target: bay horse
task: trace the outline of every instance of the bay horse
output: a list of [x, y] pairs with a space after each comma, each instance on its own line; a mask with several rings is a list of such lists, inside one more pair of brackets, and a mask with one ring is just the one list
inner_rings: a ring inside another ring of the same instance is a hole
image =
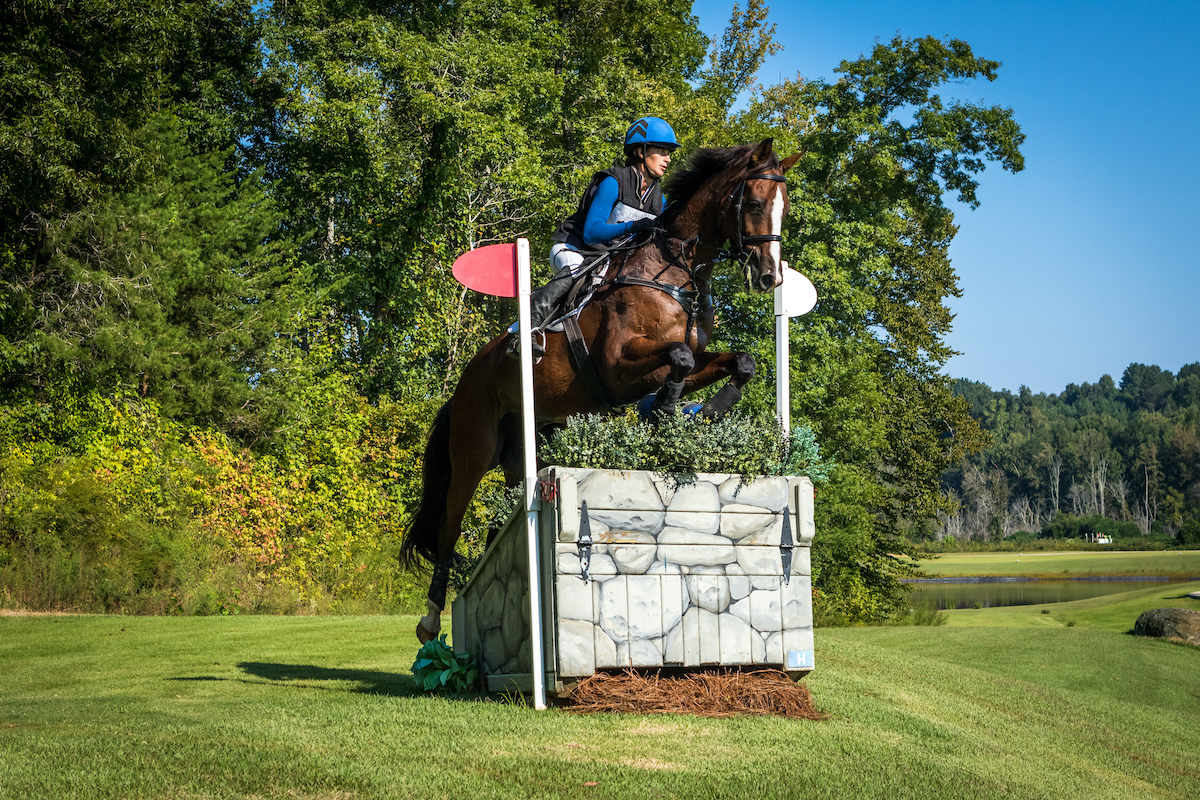
[[[800, 158], [800, 153], [780, 160], [769, 137], [756, 145], [701, 149], [664, 182], [670, 202], [649, 239], [635, 248], [614, 251], [604, 270], [604, 280], [574, 322], [574, 344], [565, 333], [546, 334], [545, 354], [534, 370], [535, 416], [537, 427], [563, 423], [570, 414], [605, 412], [655, 393], [653, 409], [671, 412], [683, 396], [728, 377], [729, 381], [705, 405], [700, 413], [718, 417], [738, 400], [756, 365], [748, 353], [707, 351], [714, 321], [709, 282], [715, 263], [723, 258], [738, 258], [752, 290], [768, 292], [782, 280], [781, 230], [790, 205], [784, 175]], [[416, 628], [422, 644], [439, 634], [451, 563], [466, 509], [484, 474], [499, 465], [511, 487], [522, 480], [520, 363], [507, 356], [507, 332], [487, 343], [466, 366], [453, 395], [435, 417], [424, 452], [422, 499], [401, 544], [400, 562], [410, 568], [424, 558], [434, 566], [425, 615]]]

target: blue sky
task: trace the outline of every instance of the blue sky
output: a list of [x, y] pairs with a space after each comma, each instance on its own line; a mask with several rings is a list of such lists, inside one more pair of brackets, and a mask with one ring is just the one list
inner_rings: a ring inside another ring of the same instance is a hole
[[[962, 354], [949, 361], [947, 373], [1015, 391], [1024, 383], [1036, 392], [1058, 393], [1069, 383], [1094, 382], [1106, 373], [1118, 381], [1130, 362], [1153, 364], [1172, 371], [1200, 359], [1200, 240], [1200, 63], [1194, 54], [1200, 31], [1200, 2], [871, 2], [860, 0], [777, 2], [769, 15], [784, 50], [767, 61], [758, 77], [765, 86], [797, 76], [833, 79], [836, 64], [868, 52], [876, 40], [931, 35], [966, 40], [977, 55], [1004, 62], [996, 82], [979, 81], [947, 88], [942, 96], [1011, 107], [1025, 134], [1025, 170], [1013, 176], [993, 166], [982, 174], [978, 210], [955, 209], [960, 231], [950, 251], [964, 295], [950, 304], [957, 317], [948, 343]], [[693, 8], [706, 35], [718, 36], [727, 22], [733, 0], [698, 0]]]

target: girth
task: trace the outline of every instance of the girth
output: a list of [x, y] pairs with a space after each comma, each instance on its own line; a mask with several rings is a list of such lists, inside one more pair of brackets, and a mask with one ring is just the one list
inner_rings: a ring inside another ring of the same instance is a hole
[[[596, 369], [577, 319], [573, 315], [562, 319], [563, 330], [568, 344], [568, 352], [574, 368], [587, 390], [594, 396], [611, 408], [620, 408], [633, 404], [637, 400], [625, 400], [615, 395], [604, 382]], [[684, 289], [678, 286], [630, 276], [618, 275], [600, 285], [627, 286], [639, 286], [656, 289], [667, 294], [677, 301], [688, 315], [688, 320], [684, 341], [686, 343], [700, 313], [709, 311], [713, 308], [711, 293]]]
[[635, 401], [628, 401], [618, 397], [609, 389], [597, 371], [577, 320], [576, 316], [569, 316], [562, 319], [563, 330], [568, 344], [568, 352], [574, 368], [587, 390], [609, 407], [615, 409], [630, 405]]

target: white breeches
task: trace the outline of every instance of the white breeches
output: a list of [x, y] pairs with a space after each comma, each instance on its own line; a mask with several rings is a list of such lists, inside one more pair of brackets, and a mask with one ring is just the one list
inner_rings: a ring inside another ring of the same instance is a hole
[[550, 253], [551, 261], [557, 271], [568, 270], [573, 274], [584, 262], [584, 258], [583, 254], [564, 243], [557, 243], [552, 246]]

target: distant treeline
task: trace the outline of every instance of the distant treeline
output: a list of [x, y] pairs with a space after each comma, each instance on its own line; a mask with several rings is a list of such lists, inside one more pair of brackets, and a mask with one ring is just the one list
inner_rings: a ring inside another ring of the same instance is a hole
[[967, 380], [958, 380], [954, 391], [970, 402], [972, 415], [992, 437], [992, 444], [944, 472], [943, 487], [948, 496], [958, 502], [958, 512], [943, 516], [936, 537], [992, 541], [1026, 532], [1057, 537], [1078, 537], [1091, 532], [1123, 537], [1152, 537], [1184, 544], [1200, 544], [1200, 363], [1185, 364], [1176, 374], [1156, 366], [1133, 363], [1124, 371], [1119, 385], [1107, 374], [1093, 384], [1069, 385], [1059, 394], [1034, 394], [1023, 385], [1017, 394]]

